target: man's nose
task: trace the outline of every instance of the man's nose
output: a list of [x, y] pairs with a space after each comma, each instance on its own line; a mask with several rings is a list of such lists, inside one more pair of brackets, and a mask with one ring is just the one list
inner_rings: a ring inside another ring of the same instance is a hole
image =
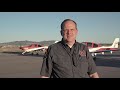
[[66, 32], [69, 34], [71, 34], [71, 30], [70, 29]]

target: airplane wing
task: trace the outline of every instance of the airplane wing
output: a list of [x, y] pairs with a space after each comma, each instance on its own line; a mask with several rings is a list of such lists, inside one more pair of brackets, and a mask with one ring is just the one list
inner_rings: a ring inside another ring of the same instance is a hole
[[25, 50], [22, 54], [24, 55], [26, 52], [30, 52], [42, 50], [43, 51], [47, 49], [48, 47], [49, 46], [45, 46], [41, 47], [35, 48]]
[[116, 51], [120, 51], [120, 49], [116, 48], [111, 49], [113, 48], [105, 48], [103, 49], [99, 49], [95, 51], [91, 51], [93, 57], [94, 56], [95, 56], [99, 53], [103, 54], [103, 56], [106, 52], [110, 52], [111, 54]]
[[120, 49], [116, 48], [102, 48], [93, 52], [96, 52], [94, 53], [104, 52], [108, 52], [115, 51], [119, 51]]
[[[31, 44], [31, 45], [23, 47], [21, 47], [19, 48], [23, 50], [22, 54], [24, 55], [26, 52], [31, 52], [38, 51], [42, 50], [43, 52], [47, 51], [45, 50], [48, 49], [48, 46], [44, 46], [36, 44]], [[53, 42], [56, 43], [60, 41], [58, 41]]]

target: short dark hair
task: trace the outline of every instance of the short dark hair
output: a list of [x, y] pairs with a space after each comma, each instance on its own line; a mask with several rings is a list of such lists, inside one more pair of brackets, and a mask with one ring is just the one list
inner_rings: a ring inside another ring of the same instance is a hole
[[65, 22], [70, 21], [74, 22], [76, 26], [77, 29], [77, 24], [74, 20], [70, 19], [65, 19], [61, 24], [61, 30], [64, 28]]

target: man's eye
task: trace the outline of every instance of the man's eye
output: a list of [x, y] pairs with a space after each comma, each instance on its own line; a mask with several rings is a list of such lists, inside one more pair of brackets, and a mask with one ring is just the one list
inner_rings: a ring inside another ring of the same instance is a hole
[[68, 31], [69, 30], [65, 29], [64, 32]]

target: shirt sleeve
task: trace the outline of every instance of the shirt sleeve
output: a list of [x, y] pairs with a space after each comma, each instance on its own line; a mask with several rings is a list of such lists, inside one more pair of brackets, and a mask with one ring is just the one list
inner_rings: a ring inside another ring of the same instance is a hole
[[88, 73], [89, 75], [94, 73], [97, 72], [96, 67], [96, 65], [90, 52], [89, 53], [89, 49], [86, 47], [86, 54], [87, 52], [86, 56], [87, 54], [88, 63], [89, 67], [88, 65]]
[[40, 73], [41, 76], [51, 77], [50, 76], [52, 72], [52, 65], [53, 67], [52, 62], [52, 56], [51, 55], [52, 51], [50, 47], [48, 47], [47, 52], [46, 51], [44, 58], [43, 56], [43, 61]]

